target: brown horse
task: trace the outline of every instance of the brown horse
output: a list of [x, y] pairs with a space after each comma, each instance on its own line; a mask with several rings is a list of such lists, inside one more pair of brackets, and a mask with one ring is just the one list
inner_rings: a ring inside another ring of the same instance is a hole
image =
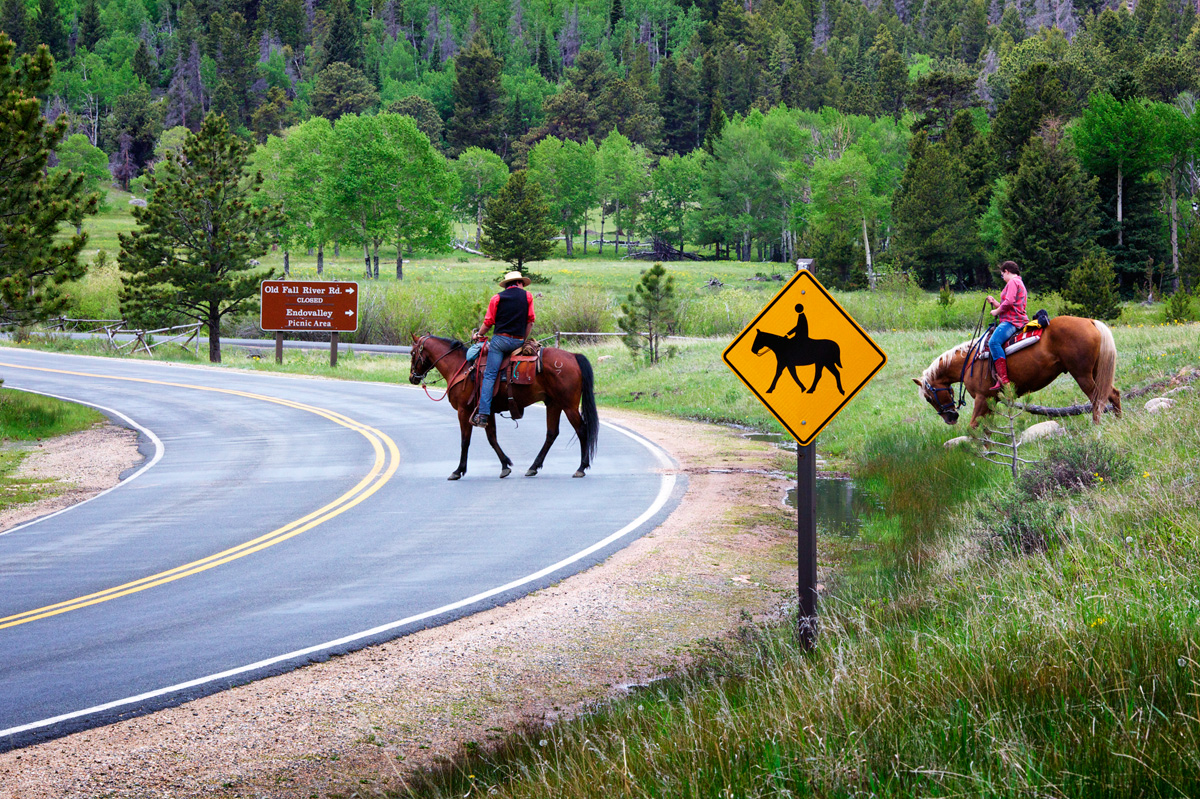
[[[1091, 401], [1093, 420], [1097, 425], [1107, 403], [1111, 401], [1117, 416], [1121, 414], [1120, 392], [1114, 385], [1117, 352], [1111, 330], [1102, 321], [1068, 316], [1052, 318], [1038, 343], [1014, 353], [1007, 358], [1009, 376], [1020, 395], [1040, 390], [1064, 373], [1070, 374]], [[977, 340], [958, 345], [939, 356], [924, 372], [921, 378], [914, 378], [920, 396], [932, 405], [947, 424], [953, 425], [959, 420], [952, 384], [962, 382], [975, 400], [970, 427], [977, 426], [979, 419], [989, 413], [988, 400], [1001, 392], [989, 390], [994, 383], [989, 359], [970, 358], [979, 345]]]
[[[597, 448], [599, 421], [594, 397], [592, 368], [585, 356], [554, 348], [543, 348], [542, 353], [542, 370], [529, 385], [512, 385], [513, 405], [522, 408], [540, 401], [545, 403], [547, 431], [545, 442], [525, 476], [534, 477], [542, 467], [548, 451], [559, 433], [560, 414], [565, 412], [580, 442], [581, 462], [573, 477], [584, 477]], [[448, 479], [458, 481], [467, 470], [467, 457], [472, 431], [470, 420], [478, 403], [475, 379], [458, 379], [471, 370], [466, 365], [466, 348], [461, 341], [427, 335], [419, 338], [415, 336], [411, 355], [410, 382], [421, 385], [430, 370], [436, 368], [448, 382], [447, 395], [453, 408], [457, 411], [461, 434], [461, 456], [458, 466]], [[494, 395], [492, 406], [493, 413], [486, 429], [487, 440], [499, 457], [502, 467], [500, 478], [507, 477], [511, 472], [512, 462], [498, 445], [495, 421], [498, 412], [511, 409], [506, 384], [497, 380], [497, 386], [505, 387]]]

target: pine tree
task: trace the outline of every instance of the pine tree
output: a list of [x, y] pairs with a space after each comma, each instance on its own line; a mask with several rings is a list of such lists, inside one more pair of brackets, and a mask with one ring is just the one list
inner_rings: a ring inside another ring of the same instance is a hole
[[649, 364], [657, 364], [661, 355], [661, 342], [674, 324], [677, 309], [674, 292], [674, 278], [668, 274], [661, 263], [655, 263], [651, 268], [642, 272], [642, 276], [634, 291], [627, 295], [627, 302], [620, 304], [623, 316], [618, 319], [618, 325], [625, 334], [622, 340], [635, 355], [644, 350]]
[[1031, 290], [1048, 291], [1063, 289], [1069, 270], [1081, 262], [1092, 246], [1096, 222], [1096, 180], [1084, 176], [1070, 145], [1064, 141], [1060, 122], [1050, 122], [1026, 145], [1005, 203], [1001, 208], [1001, 221], [1005, 244], [1010, 257], [1022, 266], [1022, 278]]
[[254, 208], [251, 199], [263, 182], [261, 174], [247, 177], [245, 168], [251, 145], [232, 135], [224, 118], [210, 113], [197, 134], [188, 134], [181, 154], [169, 154], [147, 178], [149, 195], [147, 206], [132, 209], [139, 230], [119, 236], [121, 247], [119, 262], [126, 281], [121, 306], [130, 316], [167, 311], [207, 325], [210, 362], [221, 362], [220, 329], [223, 318], [255, 309], [260, 281], [272, 277], [271, 270], [261, 271], [254, 264], [269, 248], [283, 215], [273, 206]]
[[610, 33], [615, 29], [617, 25], [624, 17], [624, 9], [622, 0], [612, 0], [612, 4], [610, 9], [609, 22], [609, 29]]
[[456, 154], [471, 146], [478, 146], [502, 154], [505, 125], [504, 91], [501, 82], [502, 62], [482, 37], [476, 37], [465, 51], [459, 54], [455, 61], [454, 102], [454, 114], [449, 124], [448, 137], [451, 152]]
[[330, 18], [329, 31], [324, 44], [325, 55], [324, 64], [328, 65], [338, 62], [345, 63], [357, 69], [362, 69], [365, 37], [362, 23], [353, 7], [344, 0], [333, 0], [330, 6]]
[[47, 45], [50, 49], [51, 55], [57, 60], [64, 60], [68, 55], [68, 32], [56, 0], [39, 0], [39, 10], [34, 26], [34, 34], [37, 41]]
[[1116, 320], [1122, 314], [1115, 267], [1111, 257], [1102, 249], [1093, 248], [1082, 262], [1070, 271], [1062, 291], [1063, 298], [1069, 303], [1068, 310], [1073, 315], [1109, 321]]
[[483, 224], [483, 239], [481, 246], [491, 259], [506, 261], [520, 272], [527, 262], [543, 260], [554, 248], [554, 237], [558, 231], [551, 217], [550, 210], [537, 183], [528, 180], [525, 170], [513, 172], [498, 195], [488, 202]]
[[32, 41], [33, 33], [24, 0], [4, 0], [0, 5], [0, 30], [8, 35], [15, 48], [15, 52], [19, 55], [32, 51], [36, 42]]
[[917, 134], [912, 139], [909, 158], [899, 188], [893, 199], [893, 223], [895, 227], [894, 262], [902, 269], [915, 273], [923, 287], [932, 288], [947, 284], [953, 276], [960, 287], [968, 282], [982, 256], [973, 203], [964, 178], [961, 163], [953, 156], [944, 143], [930, 143], [925, 135]]
[[78, 24], [78, 44], [84, 47], [90, 52], [94, 50], [96, 45], [100, 39], [104, 38], [105, 32], [96, 0], [85, 0], [79, 13]]
[[86, 192], [83, 175], [64, 171], [46, 172], [50, 153], [58, 146], [68, 128], [66, 114], [51, 124], [42, 116], [38, 99], [51, 85], [53, 62], [46, 46], [14, 63], [14, 43], [0, 32], [0, 326], [26, 325], [61, 312], [68, 300], [60, 288], [64, 282], [80, 279], [86, 270], [77, 257], [87, 241], [87, 235], [61, 236], [58, 231], [64, 224], [96, 211], [98, 198]]

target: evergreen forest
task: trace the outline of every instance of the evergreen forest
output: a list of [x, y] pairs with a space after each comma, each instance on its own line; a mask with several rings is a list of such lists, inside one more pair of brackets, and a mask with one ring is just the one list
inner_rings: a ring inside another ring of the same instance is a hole
[[[399, 279], [404, 248], [448, 246], [454, 219], [477, 247], [485, 209], [512, 171], [524, 170], [539, 184], [568, 254], [631, 239], [653, 243], [658, 258], [691, 255], [759, 261], [815, 257], [822, 279], [843, 289], [872, 286], [879, 275], [902, 270], [926, 288], [988, 286], [998, 260], [1021, 261], [1031, 290], [1064, 290], [1074, 269], [1090, 257], [1124, 297], [1194, 290], [1200, 266], [1195, 96], [1200, 80], [1200, 31], [1195, 0], [894, 0], [126, 0], [1, 0], [0, 25], [20, 56], [46, 45], [56, 67], [39, 97], [44, 118], [68, 122], [49, 166], [88, 175], [89, 185], [145, 192], [147, 178], [213, 113], [224, 116], [232, 133], [258, 146], [249, 163], [265, 174], [262, 197], [283, 207], [277, 247], [313, 251], [333, 243], [358, 247], [378, 277], [380, 245], [394, 248]], [[390, 169], [373, 184], [352, 159]]]

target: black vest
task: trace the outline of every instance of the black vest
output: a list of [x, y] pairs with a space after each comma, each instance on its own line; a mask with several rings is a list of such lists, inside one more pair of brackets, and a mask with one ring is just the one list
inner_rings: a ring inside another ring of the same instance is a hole
[[529, 305], [530, 301], [527, 293], [522, 287], [513, 285], [500, 292], [495, 315], [495, 333], [518, 339], [524, 338], [528, 323]]

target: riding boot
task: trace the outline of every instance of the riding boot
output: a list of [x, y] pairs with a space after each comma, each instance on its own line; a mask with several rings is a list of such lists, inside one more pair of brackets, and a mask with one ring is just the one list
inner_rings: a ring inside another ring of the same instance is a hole
[[997, 376], [996, 383], [988, 391], [999, 391], [1005, 385], [1011, 382], [1008, 376], [1006, 358], [995, 359], [994, 365]]

